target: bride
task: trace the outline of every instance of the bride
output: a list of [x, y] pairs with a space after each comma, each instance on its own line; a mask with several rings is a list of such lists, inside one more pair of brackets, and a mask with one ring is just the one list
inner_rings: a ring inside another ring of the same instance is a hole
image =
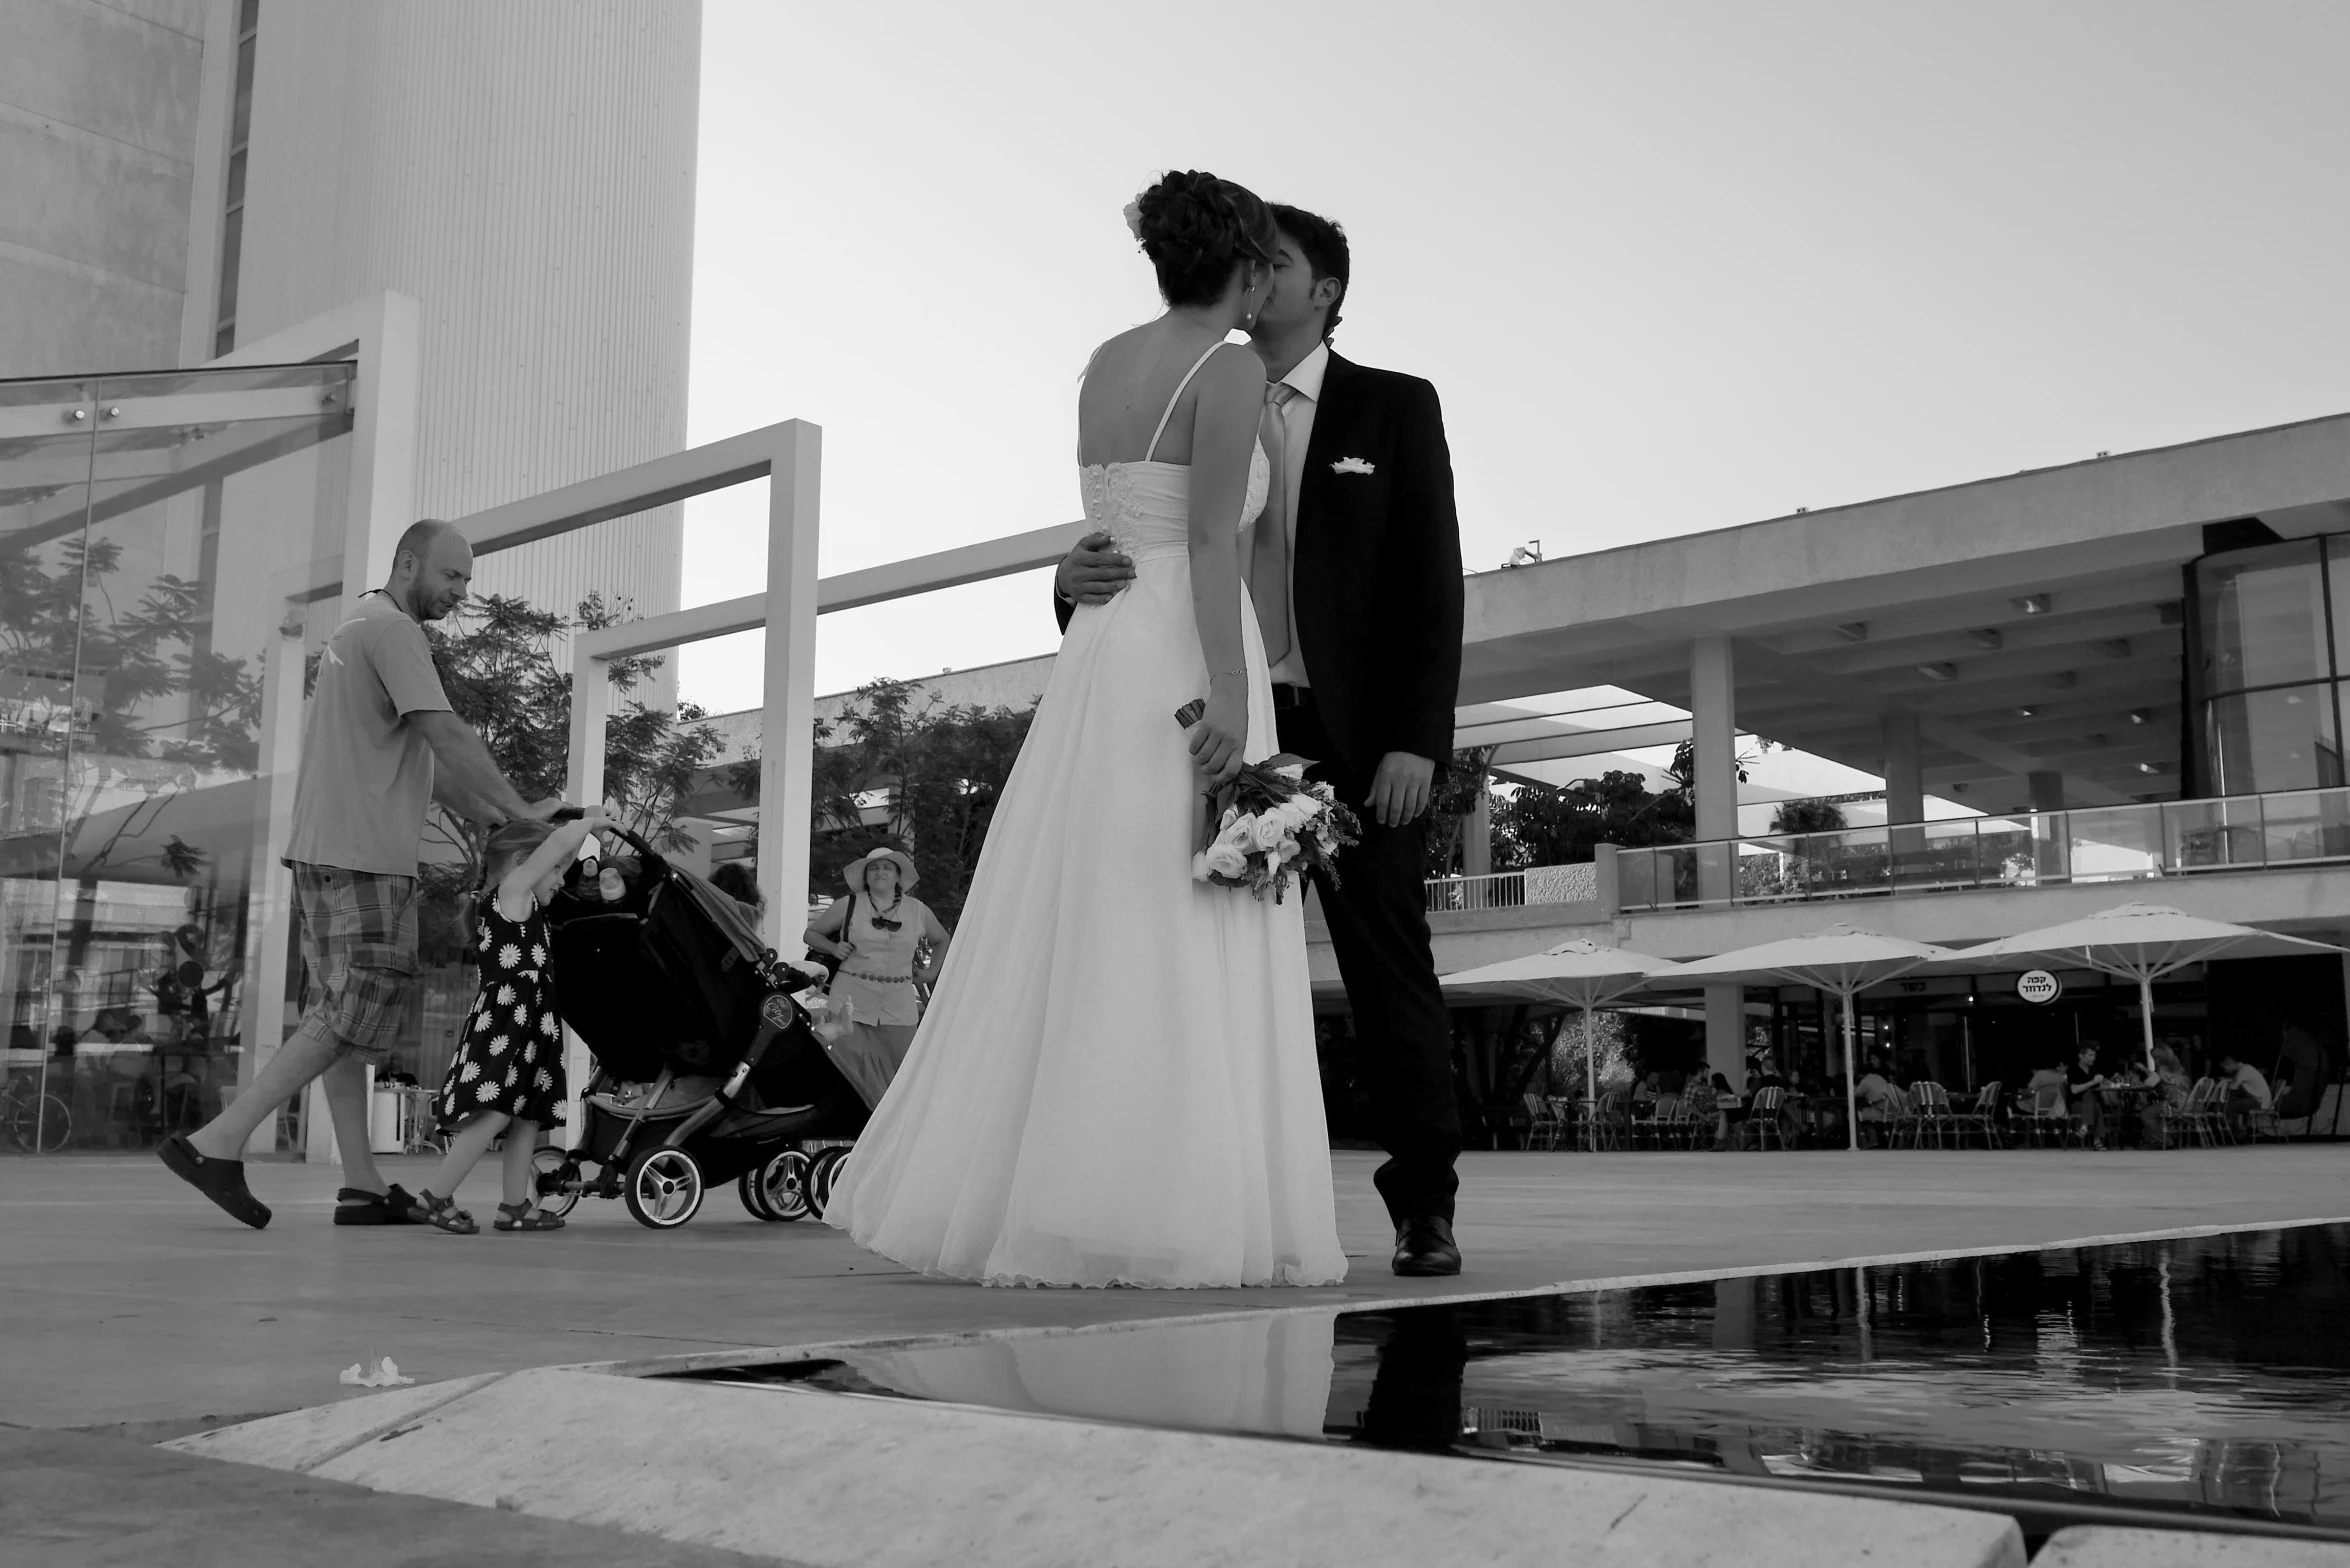
[[[1169, 309], [1096, 349], [1079, 396], [1079, 471], [1086, 520], [1134, 561], [1134, 582], [1105, 605], [1078, 607], [993, 819], [949, 959], [904, 1064], [839, 1176], [823, 1216], [868, 1249], [922, 1271], [999, 1285], [1214, 1286], [1335, 1283], [1344, 1276], [1316, 1057], [1300, 896], [1279, 904], [1191, 879], [1203, 789], [1274, 753], [1274, 715], [1259, 630], [1242, 581], [1243, 533], [1265, 504], [1269, 466], [1257, 437], [1266, 394], [1262, 362], [1227, 336], [1251, 323], [1271, 284], [1273, 216], [1251, 191], [1206, 173], [1178, 172], [1149, 188], [1128, 213]], [[1186, 732], [1174, 712], [1204, 697], [1205, 717]]]

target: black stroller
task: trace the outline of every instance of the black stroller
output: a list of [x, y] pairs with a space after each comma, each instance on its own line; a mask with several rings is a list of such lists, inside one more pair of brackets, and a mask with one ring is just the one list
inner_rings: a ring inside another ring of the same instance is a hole
[[826, 978], [822, 969], [785, 962], [763, 944], [739, 905], [694, 874], [671, 865], [634, 833], [615, 829], [639, 857], [622, 869], [620, 898], [607, 901], [585, 862], [548, 905], [558, 1012], [594, 1054], [599, 1068], [581, 1096], [582, 1122], [574, 1149], [540, 1149], [535, 1158], [541, 1206], [565, 1214], [583, 1194], [624, 1200], [631, 1215], [647, 1227], [670, 1229], [692, 1220], [709, 1186], [735, 1178], [744, 1208], [761, 1220], [793, 1220], [820, 1209], [833, 1170], [868, 1117], [867, 1105], [827, 1055], [795, 997]]

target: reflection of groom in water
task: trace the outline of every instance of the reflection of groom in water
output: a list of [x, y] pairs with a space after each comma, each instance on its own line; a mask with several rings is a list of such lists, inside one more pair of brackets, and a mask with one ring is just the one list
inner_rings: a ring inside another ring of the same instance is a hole
[[[1341, 883], [1314, 878], [1349, 1001], [1380, 1142], [1390, 1156], [1374, 1177], [1398, 1233], [1393, 1268], [1403, 1275], [1457, 1274], [1461, 1261], [1452, 1233], [1461, 1129], [1452, 1086], [1450, 1024], [1433, 966], [1425, 911], [1423, 822], [1438, 764], [1451, 753], [1463, 621], [1460, 552], [1449, 455], [1436, 391], [1424, 380], [1352, 364], [1329, 349], [1351, 275], [1348, 241], [1336, 224], [1295, 208], [1273, 205], [1279, 236], [1272, 289], [1251, 332], [1268, 380], [1264, 441], [1275, 478], [1250, 550], [1248, 576], [1271, 670], [1281, 749], [1318, 760], [1315, 770], [1362, 819], [1362, 841], [1340, 856]], [[1132, 564], [1097, 533], [1065, 557], [1055, 577], [1063, 628], [1075, 603], [1103, 603], [1133, 579]]]

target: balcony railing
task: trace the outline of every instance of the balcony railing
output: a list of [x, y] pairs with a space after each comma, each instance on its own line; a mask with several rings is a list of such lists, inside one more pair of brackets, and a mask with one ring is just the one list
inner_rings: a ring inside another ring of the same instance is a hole
[[2350, 861], [2350, 787], [2092, 808], [1617, 850], [1619, 908], [1625, 912], [1777, 903], [1985, 888], [2085, 884]]
[[1558, 905], [1594, 901], [1598, 896], [1597, 868], [1589, 863], [1536, 867], [1487, 875], [1430, 879], [1426, 884], [1428, 912], [1483, 911], [1532, 905]]

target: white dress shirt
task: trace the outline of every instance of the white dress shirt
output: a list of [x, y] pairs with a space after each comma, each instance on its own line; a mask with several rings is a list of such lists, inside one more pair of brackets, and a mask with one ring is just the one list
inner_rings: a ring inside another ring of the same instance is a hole
[[1318, 345], [1281, 380], [1297, 393], [1277, 410], [1284, 436], [1283, 472], [1274, 476], [1286, 496], [1288, 525], [1284, 590], [1289, 600], [1290, 649], [1285, 656], [1270, 668], [1271, 681], [1307, 687], [1310, 683], [1300, 651], [1294, 589], [1295, 561], [1298, 532], [1298, 507], [1307, 452], [1330, 355], [1326, 341]]

